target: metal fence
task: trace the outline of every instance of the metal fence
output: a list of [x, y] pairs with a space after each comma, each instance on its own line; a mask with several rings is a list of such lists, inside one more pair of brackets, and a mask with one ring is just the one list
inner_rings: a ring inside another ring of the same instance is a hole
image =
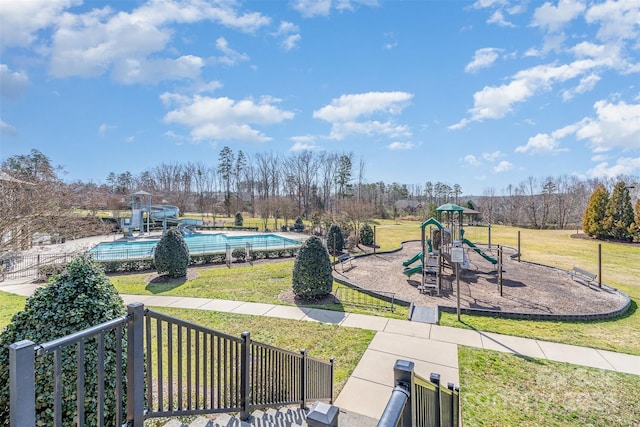
[[80, 253], [25, 254], [15, 252], [9, 252], [0, 257], [0, 271], [6, 279], [12, 279], [36, 277], [43, 276], [45, 266], [58, 265], [62, 265], [67, 263]]
[[395, 293], [383, 291], [370, 291], [363, 289], [356, 289], [344, 286], [339, 286], [334, 290], [334, 295], [337, 300], [342, 303], [371, 308], [378, 310], [387, 310], [391, 312], [395, 312]]
[[440, 385], [440, 374], [432, 373], [428, 381], [415, 374], [413, 361], [397, 360], [394, 369], [395, 387], [377, 427], [452, 427], [461, 425], [460, 419], [459, 390], [453, 383], [448, 383], [446, 389]]
[[[128, 315], [42, 345], [25, 340], [10, 345], [10, 426], [15, 427], [30, 427], [39, 424], [58, 426], [72, 422], [77, 425], [123, 425], [125, 419], [129, 427], [142, 427], [146, 418], [181, 416], [227, 412], [239, 412], [243, 420], [249, 419], [251, 409], [299, 403], [303, 408], [309, 400], [333, 401], [333, 360], [329, 363], [309, 357], [305, 352], [295, 353], [252, 341], [247, 331], [239, 338], [145, 309], [141, 303], [128, 305]], [[48, 389], [36, 384], [36, 374], [50, 378]], [[85, 420], [85, 402], [90, 402], [95, 409]], [[69, 387], [69, 378], [76, 388], [75, 392], [63, 393], [63, 387]], [[96, 372], [97, 380], [90, 380], [87, 372]], [[43, 405], [53, 407], [43, 416], [42, 409]], [[53, 355], [53, 361], [47, 365], [46, 355]], [[35, 366], [51, 366], [41, 372]], [[75, 396], [75, 401], [62, 398], [69, 395]]]

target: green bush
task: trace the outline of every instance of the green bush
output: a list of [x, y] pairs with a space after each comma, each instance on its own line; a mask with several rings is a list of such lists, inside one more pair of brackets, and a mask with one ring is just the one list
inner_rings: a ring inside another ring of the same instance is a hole
[[170, 277], [182, 277], [186, 276], [189, 262], [189, 249], [182, 235], [178, 229], [174, 227], [168, 230], [166, 234], [161, 239], [156, 246], [154, 254], [154, 264], [157, 270], [158, 274], [166, 274]]
[[[20, 340], [30, 340], [39, 345], [91, 327], [126, 314], [122, 299], [99, 266], [85, 255], [72, 260], [61, 274], [54, 276], [47, 286], [37, 289], [33, 295], [27, 299], [24, 310], [18, 312], [0, 336], [0, 425], [9, 425], [9, 345]], [[54, 378], [52, 355], [45, 355], [36, 359], [36, 425], [53, 425], [53, 414]], [[61, 352], [63, 425], [68, 426], [75, 425], [76, 399], [76, 345], [71, 345]], [[98, 425], [97, 414], [97, 367], [98, 354], [95, 340], [90, 339], [85, 342], [85, 383], [86, 387], [85, 408], [85, 425]], [[105, 352], [104, 371], [105, 403], [104, 412], [106, 425], [115, 425], [115, 389], [116, 381], [115, 346], [116, 340], [125, 338], [115, 336], [114, 332], [105, 333]], [[123, 349], [127, 347], [124, 341]]]
[[304, 225], [303, 220], [299, 215], [295, 220], [294, 226], [294, 230], [297, 232], [302, 232], [304, 229]]
[[334, 256], [339, 254], [343, 251], [344, 247], [344, 237], [341, 229], [337, 224], [332, 224], [329, 229], [327, 233], [327, 247], [329, 251]]
[[374, 245], [374, 233], [372, 227], [367, 223], [365, 223], [361, 226], [359, 234], [360, 242], [365, 245], [370, 246]]
[[47, 280], [53, 276], [61, 273], [66, 267], [66, 263], [55, 263], [51, 264], [43, 265], [38, 268], [38, 277]]
[[237, 212], [235, 215], [234, 221], [234, 225], [237, 226], [243, 226], [243, 217], [241, 212]]
[[320, 238], [312, 236], [303, 243], [294, 262], [292, 282], [293, 290], [296, 296], [307, 299], [314, 299], [323, 297], [331, 293], [333, 280], [331, 263], [329, 259], [329, 255]]
[[240, 247], [238, 248], [234, 248], [232, 252], [232, 257], [238, 260], [239, 261], [245, 261], [246, 257], [246, 252], [245, 248]]

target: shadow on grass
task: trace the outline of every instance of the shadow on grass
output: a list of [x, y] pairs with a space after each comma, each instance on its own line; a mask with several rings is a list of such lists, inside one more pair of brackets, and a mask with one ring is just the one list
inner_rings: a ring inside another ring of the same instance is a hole
[[146, 285], [145, 289], [153, 294], [159, 294], [170, 291], [181, 286], [189, 280], [187, 276], [176, 278], [170, 277], [166, 275], [161, 275], [154, 278]]

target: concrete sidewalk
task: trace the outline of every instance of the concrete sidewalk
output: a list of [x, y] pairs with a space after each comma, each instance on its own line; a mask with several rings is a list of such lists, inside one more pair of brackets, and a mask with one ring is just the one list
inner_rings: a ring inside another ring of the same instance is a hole
[[[589, 367], [640, 375], [640, 357], [621, 353], [484, 332], [380, 317], [310, 308], [214, 299], [171, 296], [137, 295], [121, 295], [125, 303], [140, 302], [148, 306], [208, 310], [241, 314], [265, 316], [296, 320], [313, 321], [372, 330], [377, 332], [336, 401], [336, 405], [347, 411], [379, 419], [393, 388], [393, 367], [397, 358], [414, 361], [416, 374], [428, 379], [431, 372], [441, 374], [441, 383], [445, 385], [449, 382], [459, 385], [458, 360], [458, 345], [462, 345]], [[27, 296], [32, 294], [37, 285], [15, 281], [0, 284], [0, 290]]]

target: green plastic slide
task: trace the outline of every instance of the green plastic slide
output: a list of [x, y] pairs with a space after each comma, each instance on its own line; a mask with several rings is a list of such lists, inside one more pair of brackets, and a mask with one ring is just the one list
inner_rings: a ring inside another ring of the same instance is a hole
[[484, 252], [473, 243], [467, 239], [465, 237], [462, 242], [466, 244], [470, 247], [476, 252], [488, 261], [495, 265], [496, 264], [498, 263], [497, 259], [494, 258]]
[[422, 267], [421, 265], [416, 267], [411, 268], [407, 268], [403, 270], [403, 274], [404, 274], [410, 277], [414, 274], [423, 272], [422, 271]]
[[403, 262], [403, 266], [407, 267], [408, 266], [419, 260], [422, 260], [422, 252], [420, 252], [414, 256], [408, 260], [407, 260]]

